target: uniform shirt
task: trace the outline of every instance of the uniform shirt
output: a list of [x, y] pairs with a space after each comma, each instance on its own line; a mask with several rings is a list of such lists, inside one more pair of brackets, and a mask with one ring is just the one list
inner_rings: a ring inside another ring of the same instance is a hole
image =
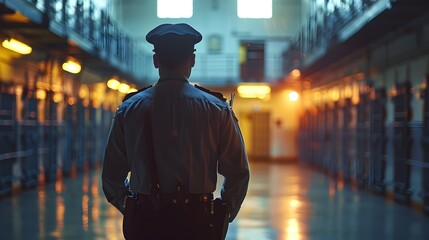
[[[154, 86], [136, 94], [121, 104], [116, 112], [109, 135], [105, 152], [102, 176], [103, 190], [108, 201], [122, 212], [122, 204], [124, 196], [128, 189], [124, 186], [124, 179], [131, 170], [130, 189], [134, 192], [149, 195], [151, 180], [147, 156], [149, 148], [153, 147], [161, 191], [165, 194], [174, 194], [178, 183], [184, 184], [190, 194], [212, 193], [216, 190], [217, 172], [225, 177], [220, 197], [230, 205], [231, 222], [238, 212], [247, 192], [249, 177], [249, 166], [244, 144], [237, 120], [227, 103], [210, 94], [200, 90], [190, 84], [186, 78], [165, 78], [159, 80]], [[151, 118], [152, 129], [147, 129], [148, 125], [144, 120], [144, 114], [149, 114]], [[152, 144], [148, 143], [145, 136], [145, 131], [152, 131]]]

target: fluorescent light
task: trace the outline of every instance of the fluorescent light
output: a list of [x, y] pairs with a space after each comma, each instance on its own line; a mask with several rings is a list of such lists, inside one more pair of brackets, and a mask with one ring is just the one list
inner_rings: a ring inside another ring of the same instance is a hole
[[71, 73], [76, 74], [80, 72], [81, 71], [81, 67], [80, 63], [75, 60], [70, 58], [62, 65], [63, 70], [64, 70]]
[[113, 90], [118, 90], [120, 83], [117, 79], [116, 79], [113, 78], [109, 79], [107, 83], [107, 87]]
[[119, 86], [118, 91], [125, 94], [125, 93], [129, 93], [128, 92], [130, 88], [130, 87], [129, 85], [125, 83], [121, 83]]
[[19, 53], [23, 55], [27, 55], [31, 53], [32, 52], [32, 48], [30, 46], [15, 39], [11, 38], [12, 39], [7, 39], [2, 42], [2, 45], [3, 47], [13, 51]]
[[271, 88], [265, 83], [243, 83], [238, 86], [237, 90], [239, 94], [240, 97], [245, 98], [256, 98], [263, 99], [269, 95], [271, 91]]

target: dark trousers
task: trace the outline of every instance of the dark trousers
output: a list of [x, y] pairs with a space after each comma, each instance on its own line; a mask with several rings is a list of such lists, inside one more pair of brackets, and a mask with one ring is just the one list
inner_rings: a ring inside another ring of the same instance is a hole
[[124, 237], [128, 240], [140, 239], [143, 240], [147, 239], [152, 240], [166, 240], [170, 239], [181, 240], [213, 240], [214, 232], [212, 225], [211, 202], [207, 202], [193, 201], [183, 204], [169, 202], [163, 204], [161, 210], [154, 210], [154, 207], [150, 200], [142, 200], [137, 204], [136, 200], [132, 198], [127, 198], [123, 224], [123, 229]]

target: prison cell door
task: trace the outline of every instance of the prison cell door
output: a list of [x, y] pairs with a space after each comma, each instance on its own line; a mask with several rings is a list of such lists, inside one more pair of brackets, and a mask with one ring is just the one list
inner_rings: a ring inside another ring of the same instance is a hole
[[393, 99], [394, 105], [394, 191], [395, 191], [394, 195], [396, 200], [403, 202], [409, 202], [411, 194], [410, 185], [410, 181], [411, 167], [408, 162], [411, 152], [411, 134], [409, 124], [411, 117], [411, 108], [410, 104], [412, 95], [411, 94], [411, 83], [408, 81], [397, 85], [398, 93]]
[[16, 141], [15, 122], [16, 96], [10, 92], [8, 88], [0, 86], [0, 152], [0, 196], [10, 193], [12, 188], [13, 172], [13, 166], [16, 160]]
[[23, 113], [23, 119], [20, 124], [21, 130], [21, 134], [20, 138], [21, 144], [21, 151], [25, 154], [22, 154], [21, 164], [21, 168], [23, 177], [22, 182], [23, 186], [28, 187], [34, 186], [38, 184], [39, 167], [38, 163], [37, 152], [37, 143], [39, 140], [38, 129], [39, 127], [37, 118], [38, 114], [38, 100], [35, 91], [28, 91], [24, 99], [24, 103], [25, 107], [22, 109]]
[[386, 108], [386, 92], [384, 88], [380, 88], [378, 89], [374, 89], [374, 96], [371, 100], [370, 107], [370, 119], [371, 139], [370, 170], [371, 168], [369, 179], [370, 177], [369, 186], [370, 188], [378, 192], [383, 192], [385, 188], [385, 182], [386, 154], [386, 137], [385, 130]]
[[359, 186], [363, 186], [367, 185], [368, 181], [368, 163], [369, 147], [370, 149], [369, 142], [369, 124], [368, 120], [369, 118], [369, 97], [367, 92], [361, 92], [359, 96], [360, 101], [357, 107], [357, 114], [356, 137], [356, 179]]
[[343, 106], [341, 110], [342, 118], [342, 133], [341, 137], [342, 137], [341, 160], [342, 166], [341, 170], [345, 179], [350, 180], [352, 171], [352, 162], [353, 156], [351, 156], [352, 140], [353, 136], [352, 134], [352, 130], [350, 126], [352, 121], [352, 105], [351, 98], [346, 98]]
[[240, 77], [245, 81], [263, 81], [265, 73], [264, 66], [265, 62], [265, 58], [264, 41], [242, 41], [240, 45]]

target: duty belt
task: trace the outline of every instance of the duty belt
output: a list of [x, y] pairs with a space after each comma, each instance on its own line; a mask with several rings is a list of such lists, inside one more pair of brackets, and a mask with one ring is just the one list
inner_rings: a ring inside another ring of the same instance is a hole
[[[176, 204], [177, 203], [181, 204], [186, 203], [186, 204], [190, 202], [195, 203], [205, 203], [210, 202], [213, 200], [213, 196], [212, 192], [207, 194], [183, 194], [185, 195], [177, 194], [162, 194], [161, 193], [160, 198], [163, 203], [172, 203]], [[149, 195], [142, 194], [130, 192], [127, 195], [127, 197], [131, 197], [140, 202], [147, 200], [149, 197]]]
[[180, 203], [185, 203], [186, 204], [190, 202], [193, 203], [205, 203], [209, 202], [213, 200], [213, 194], [186, 194], [182, 196], [175, 194], [161, 194], [161, 200], [166, 203], [175, 203], [173, 204]]

